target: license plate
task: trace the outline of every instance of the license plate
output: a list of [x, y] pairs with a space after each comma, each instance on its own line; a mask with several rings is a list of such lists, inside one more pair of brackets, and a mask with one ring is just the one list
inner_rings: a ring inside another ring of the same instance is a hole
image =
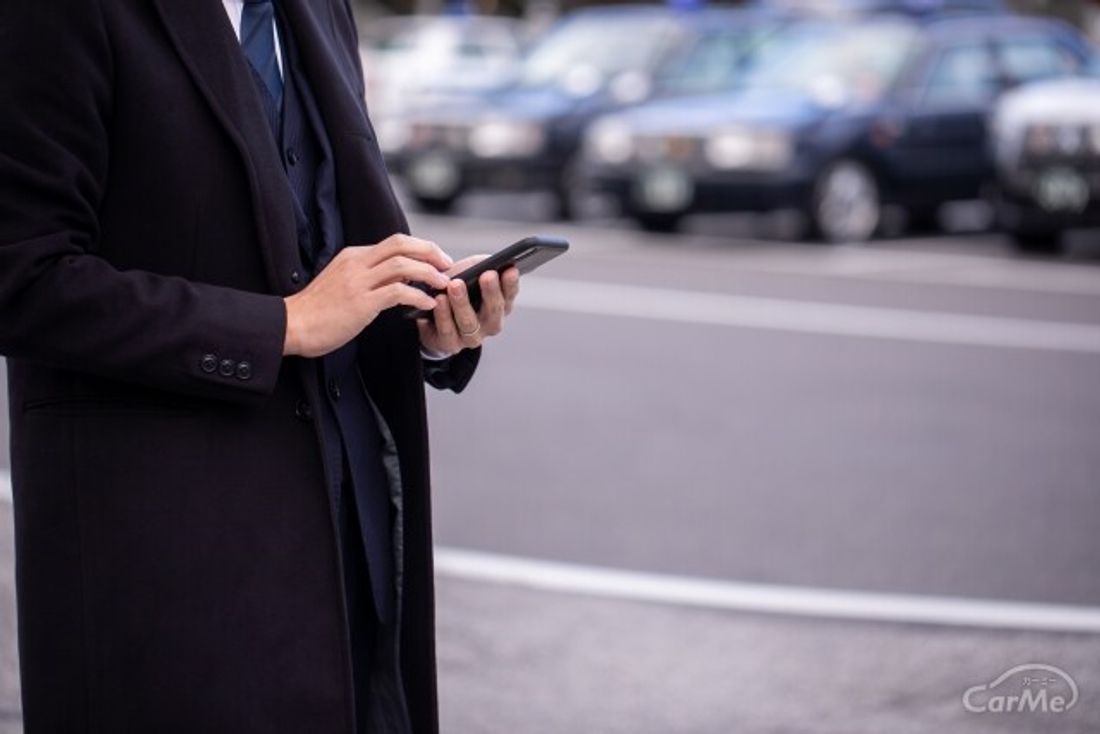
[[1088, 181], [1079, 173], [1069, 168], [1056, 168], [1042, 172], [1037, 180], [1035, 188], [1035, 198], [1043, 209], [1053, 212], [1079, 212], [1085, 209], [1090, 199], [1090, 190]]
[[682, 211], [688, 207], [694, 194], [694, 187], [690, 178], [682, 172], [674, 169], [658, 169], [643, 174], [638, 181], [635, 193], [636, 201], [647, 211], [667, 213]]
[[458, 187], [460, 176], [458, 167], [452, 158], [446, 155], [437, 153], [424, 155], [414, 160], [409, 167], [408, 177], [410, 185], [414, 192], [420, 195], [436, 197], [446, 197], [454, 194]]

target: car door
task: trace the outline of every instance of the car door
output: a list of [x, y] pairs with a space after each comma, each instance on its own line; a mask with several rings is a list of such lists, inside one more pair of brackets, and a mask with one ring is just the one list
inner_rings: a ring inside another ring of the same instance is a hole
[[988, 111], [1000, 87], [1000, 81], [992, 46], [983, 35], [958, 39], [933, 47], [923, 68], [916, 76], [904, 107], [901, 134], [894, 150], [895, 172], [900, 188], [913, 198], [934, 203], [955, 199], [977, 198], [983, 181], [987, 181], [993, 168], [986, 144]]

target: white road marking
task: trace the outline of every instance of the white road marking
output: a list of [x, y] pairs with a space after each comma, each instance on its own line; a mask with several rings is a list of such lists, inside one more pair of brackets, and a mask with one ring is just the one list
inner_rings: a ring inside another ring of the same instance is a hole
[[[442, 547], [436, 549], [436, 569], [441, 575], [472, 580], [516, 585], [544, 590], [647, 602], [748, 612], [870, 621], [1094, 633], [1100, 632], [1100, 608], [851, 591], [747, 583], [617, 570]], [[12, 502], [10, 472], [0, 469], [0, 501]]]
[[532, 277], [526, 277], [519, 305], [523, 308], [757, 329], [924, 342], [929, 343], [1100, 354], [1100, 325], [886, 308], [677, 290], [612, 283]]
[[748, 583], [628, 571], [539, 560], [443, 547], [435, 549], [436, 569], [441, 576], [526, 587], [548, 591], [654, 603], [743, 612], [878, 622], [1090, 633], [1100, 632], [1100, 608], [950, 597], [854, 591]]

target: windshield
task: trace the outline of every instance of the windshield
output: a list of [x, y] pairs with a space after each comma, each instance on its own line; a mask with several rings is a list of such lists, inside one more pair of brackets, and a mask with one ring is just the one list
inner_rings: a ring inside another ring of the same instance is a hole
[[918, 38], [917, 30], [905, 25], [868, 24], [863, 26], [847, 27], [811, 25], [801, 26], [784, 33], [764, 46], [753, 64], [743, 77], [740, 86], [751, 89], [779, 89], [800, 91], [816, 98], [824, 97], [832, 101], [849, 100], [869, 101], [881, 97], [895, 79]]
[[622, 72], [634, 70], [649, 71], [675, 40], [677, 24], [665, 17], [647, 16], [617, 18], [613, 20], [605, 18], [586, 18], [567, 22], [538, 45], [525, 62], [521, 76], [521, 84], [525, 86], [570, 85], [572, 76], [586, 75], [599, 83]]
[[663, 90], [678, 94], [707, 93], [731, 88], [745, 71], [748, 65], [766, 39], [774, 35], [774, 30], [769, 27], [757, 26], [706, 34], [669, 65], [660, 75], [659, 82]]

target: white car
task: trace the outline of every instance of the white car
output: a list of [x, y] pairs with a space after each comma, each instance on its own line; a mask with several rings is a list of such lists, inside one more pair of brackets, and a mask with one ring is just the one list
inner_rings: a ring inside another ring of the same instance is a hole
[[512, 19], [471, 15], [450, 16], [394, 16], [373, 21], [362, 30], [360, 51], [367, 83], [367, 101], [377, 122], [423, 105], [437, 104], [451, 97], [504, 85], [514, 76], [522, 50], [522, 28], [519, 22]]
[[[1100, 226], [1100, 72], [1081, 76], [1038, 82], [1021, 87], [1003, 96], [995, 108], [992, 121], [993, 147], [998, 179], [997, 213], [1000, 226], [1011, 235], [1021, 251], [1056, 254], [1061, 248], [1063, 231], [1073, 228]], [[1091, 72], [1100, 71], [1094, 63]]]

